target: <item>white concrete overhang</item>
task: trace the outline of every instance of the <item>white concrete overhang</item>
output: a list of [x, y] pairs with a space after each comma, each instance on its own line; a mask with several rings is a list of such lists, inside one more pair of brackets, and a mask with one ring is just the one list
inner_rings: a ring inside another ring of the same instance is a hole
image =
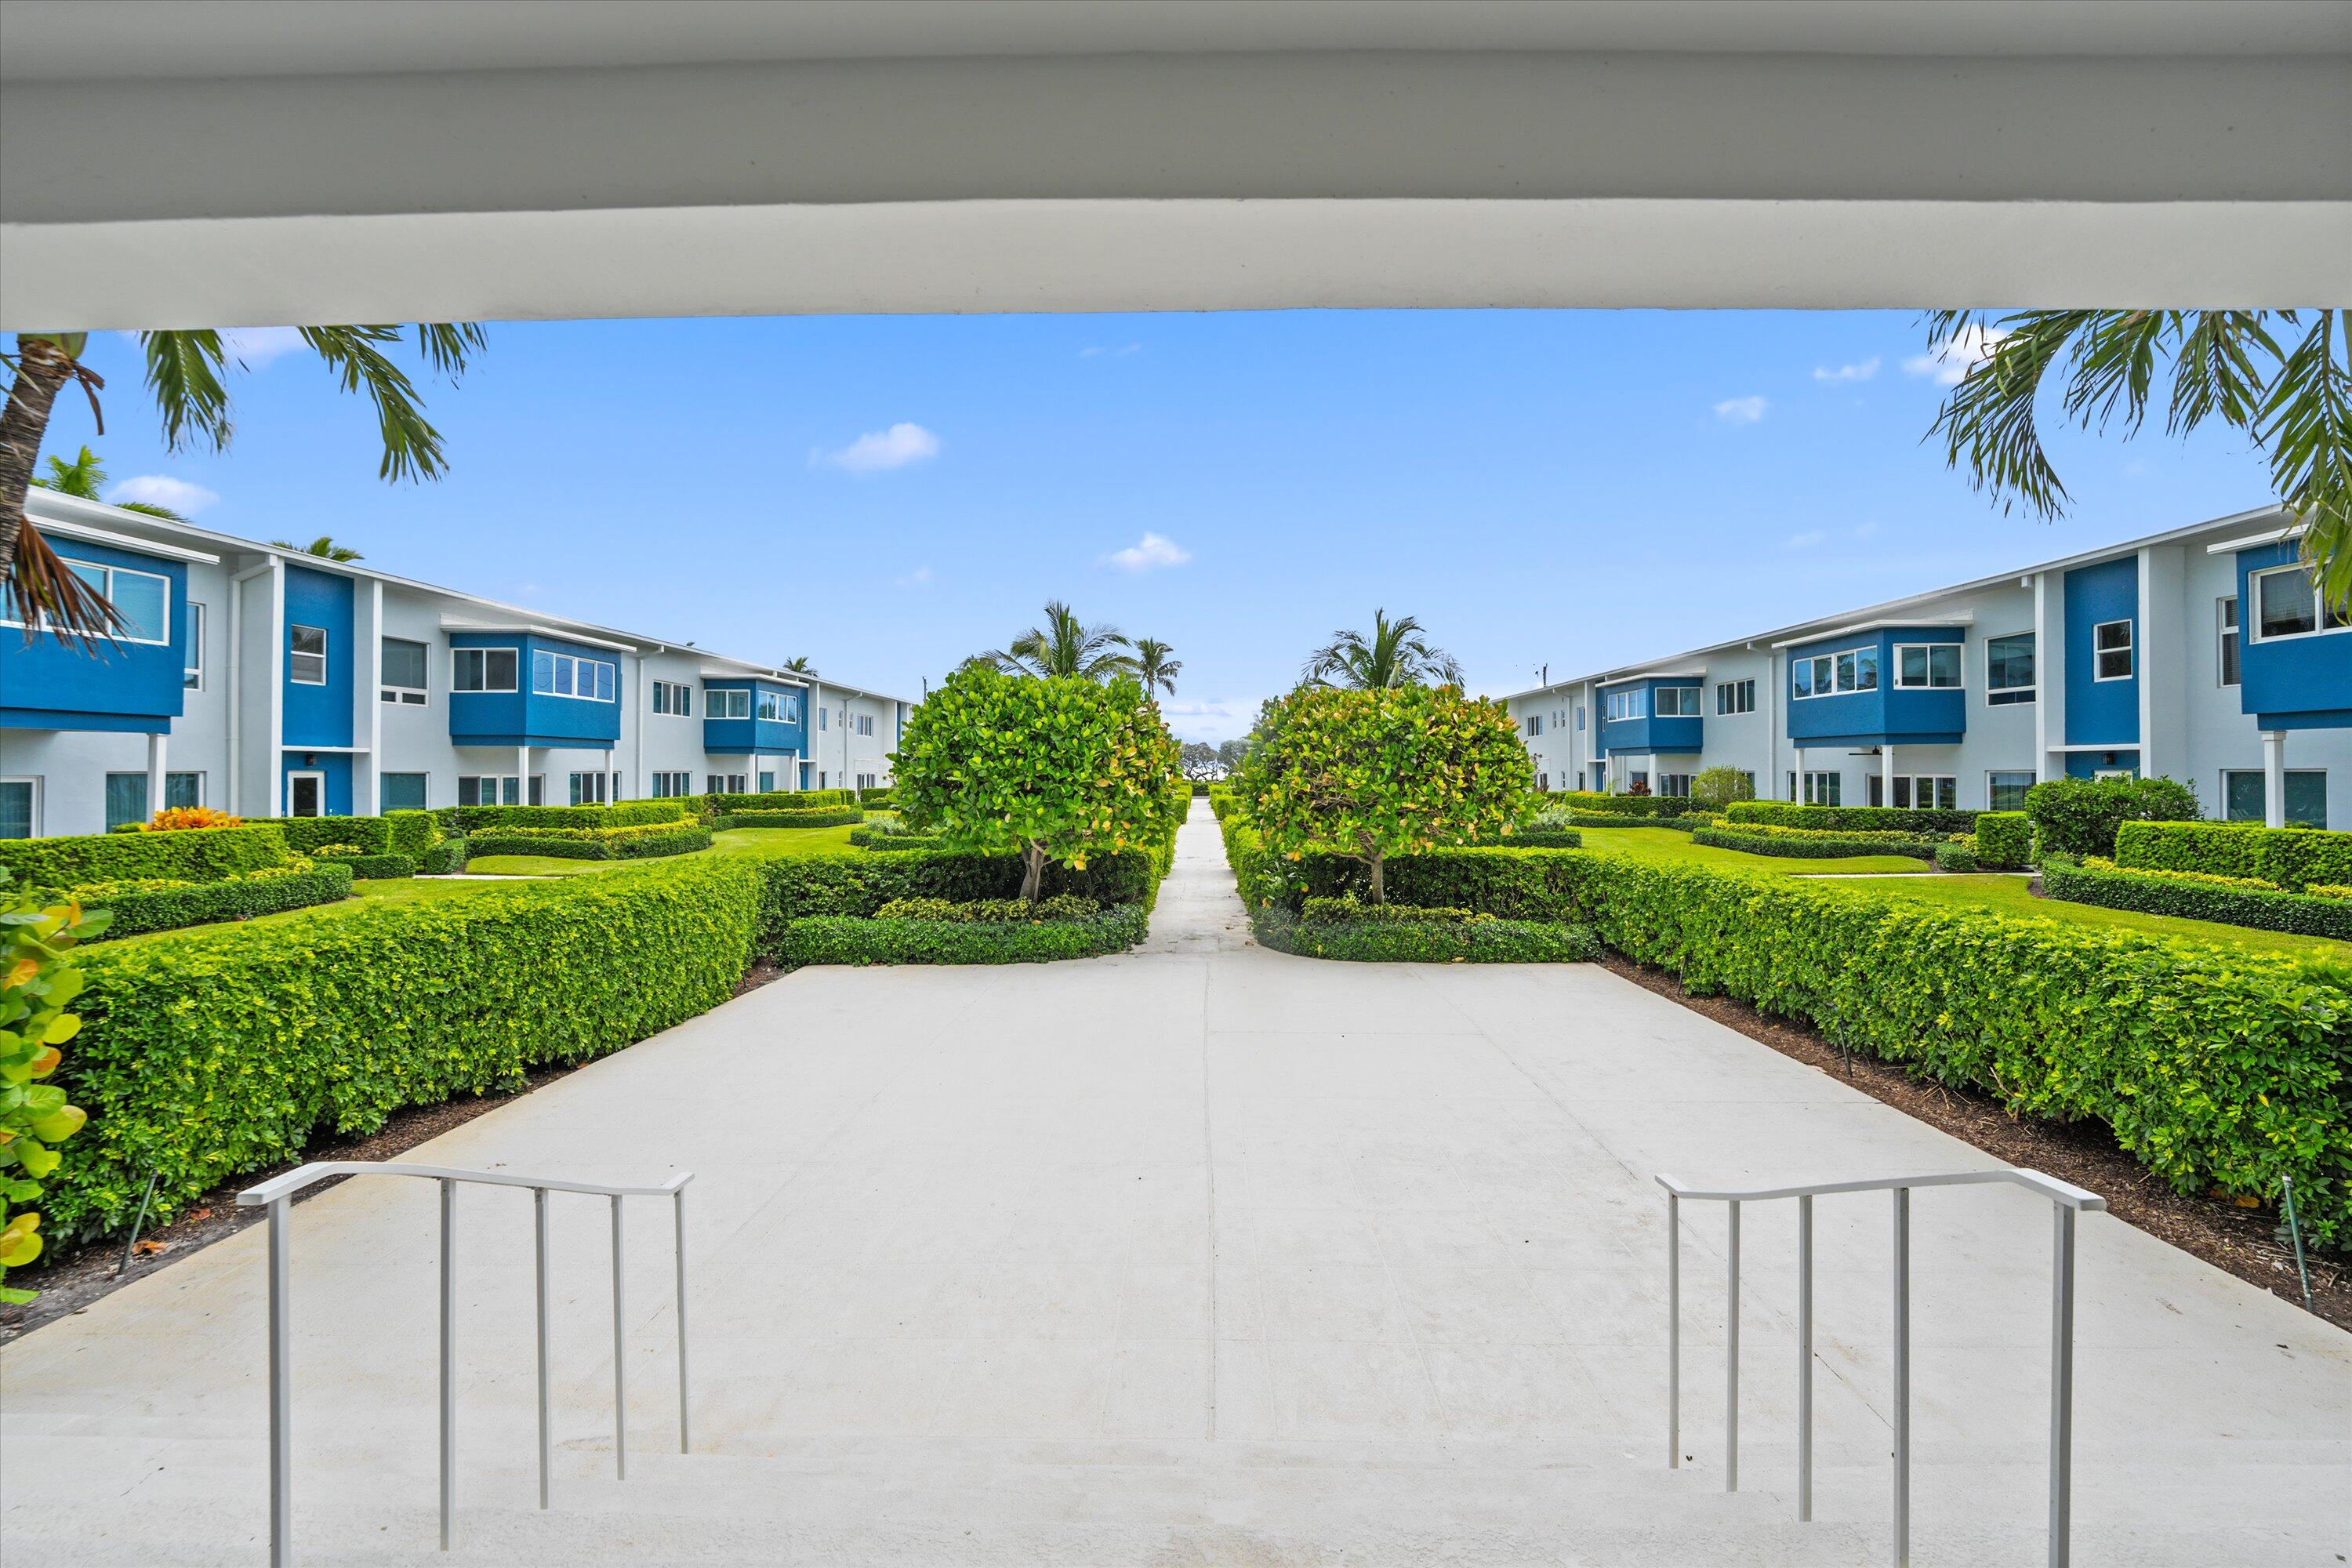
[[2299, 522], [2292, 525], [2249, 536], [2215, 542], [2207, 546], [2207, 553], [2213, 555], [2227, 554], [2300, 537], [2307, 531], [2307, 525]]
[[26, 510], [41, 535], [76, 538], [143, 554], [193, 563], [218, 564], [220, 556], [99, 526], [90, 518], [121, 515], [120, 509], [36, 487], [28, 491]]
[[634, 653], [640, 651], [638, 644], [607, 640], [552, 625], [535, 622], [484, 622], [443, 615], [438, 623], [444, 632], [517, 634], [536, 636], [620, 652]]
[[0, 328], [860, 311], [1062, 310], [1386, 306], [2315, 305], [2352, 300], [2352, 4], [2346, 0], [1908, 4], [1899, 0], [1685, 0], [1676, 5], [1349, 0], [1275, 6], [1202, 0], [864, 5], [596, 4], [584, 0], [368, 5], [11, 0], [0, 79]]
[[1706, 672], [1703, 669], [1645, 671], [1601, 679], [1595, 681], [1595, 685], [1603, 687], [1642, 680], [1703, 679]]
[[1769, 644], [1770, 648], [1776, 651], [1795, 646], [1865, 632], [1894, 628], [1923, 628], [1927, 629], [1965, 627], [1974, 625], [1975, 616], [1970, 614], [1929, 617], [1899, 617], [1874, 619], [1832, 627]]

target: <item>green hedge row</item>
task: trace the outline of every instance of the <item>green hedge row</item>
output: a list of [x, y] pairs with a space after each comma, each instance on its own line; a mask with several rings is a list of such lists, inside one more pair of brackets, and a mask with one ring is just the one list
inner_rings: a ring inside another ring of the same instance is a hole
[[1138, 903], [1116, 905], [1084, 917], [1037, 921], [999, 921], [921, 918], [868, 918], [837, 915], [814, 916], [789, 921], [783, 931], [782, 957], [793, 964], [862, 964], [883, 963], [984, 964], [1049, 962], [1118, 952], [1140, 942], [1148, 931], [1148, 912]]
[[1733, 826], [1746, 824], [1823, 831], [1864, 832], [1890, 831], [1942, 836], [1973, 831], [1979, 812], [1864, 806], [1828, 806], [1753, 800], [1732, 802], [1725, 809]]
[[761, 871], [748, 857], [704, 857], [606, 875], [478, 889], [467, 896], [356, 909], [338, 919], [231, 925], [84, 949], [83, 1026], [58, 1079], [92, 1116], [44, 1197], [45, 1228], [62, 1238], [127, 1225], [149, 1173], [156, 1173], [160, 1218], [221, 1182], [297, 1156], [319, 1129], [362, 1136], [403, 1107], [520, 1088], [528, 1068], [602, 1056], [727, 1000], [750, 962]]
[[1561, 801], [1573, 812], [1611, 816], [1673, 816], [1689, 814], [1695, 808], [1688, 796], [1634, 795], [1587, 791], [1563, 791], [1545, 798]]
[[315, 857], [323, 862], [349, 867], [355, 878], [362, 879], [394, 879], [413, 877], [416, 872], [419, 860], [408, 855], [394, 853], [332, 853], [330, 848], [321, 848]]
[[1987, 868], [2016, 869], [2029, 866], [2033, 858], [2033, 832], [2030, 817], [2024, 812], [1987, 812], [1979, 815], [1974, 831], [1976, 859]]
[[397, 854], [418, 858], [441, 840], [441, 830], [434, 813], [419, 810], [396, 810], [379, 816], [327, 816], [271, 819], [294, 853], [307, 855], [333, 845], [350, 846], [371, 855]]
[[232, 921], [336, 901], [351, 896], [355, 870], [348, 860], [320, 859], [299, 869], [284, 867], [268, 868], [236, 878], [177, 887], [127, 889], [107, 894], [98, 904], [111, 912], [113, 920], [94, 942], [223, 921]]
[[601, 829], [516, 827], [469, 834], [466, 848], [469, 858], [503, 855], [536, 855], [567, 858], [595, 859], [652, 858], [679, 855], [711, 847], [712, 828], [698, 822], [669, 821]]
[[2186, 822], [2127, 821], [2117, 826], [2114, 858], [2119, 866], [2132, 868], [2196, 872], [2262, 879], [2293, 890], [2312, 885], [2352, 883], [2352, 834], [2304, 828], [2272, 829], [2258, 825]]
[[858, 805], [858, 791], [847, 788], [832, 788], [817, 790], [748, 793], [716, 793], [701, 797], [701, 809], [705, 815], [730, 814], [745, 811], [851, 806]]
[[[758, 947], [763, 957], [785, 959], [785, 931], [795, 921], [822, 916], [872, 917], [887, 903], [901, 899], [941, 899], [959, 903], [1018, 896], [1023, 869], [1018, 856], [942, 851], [880, 855], [846, 850], [839, 854], [791, 856], [755, 860], [762, 874]], [[1079, 894], [1100, 905], [1134, 904], [1148, 912], [1156, 898], [1160, 869], [1153, 854], [1142, 849], [1095, 855], [1083, 870], [1049, 863], [1043, 880], [1042, 895]]]
[[[1601, 942], [1588, 926], [1555, 921], [1526, 921], [1482, 917], [1465, 921], [1379, 918], [1306, 920], [1277, 907], [1259, 911], [1252, 925], [1260, 944], [1283, 952], [1344, 962], [1423, 963], [1570, 963], [1589, 961], [1600, 955]], [[1312, 906], [1345, 901], [1315, 900]]]
[[869, 809], [882, 809], [891, 807], [895, 801], [895, 786], [877, 786], [859, 789], [856, 792], [858, 804]]
[[2230, 885], [2240, 880], [2215, 874], [2126, 868], [2105, 862], [2072, 864], [2053, 856], [2042, 866], [2042, 889], [2049, 897], [2071, 902], [2352, 942], [2352, 902], [2264, 887]]
[[456, 806], [438, 808], [432, 813], [446, 828], [466, 833], [518, 828], [559, 828], [604, 829], [691, 820], [698, 814], [695, 801], [687, 797], [672, 797], [599, 805], [559, 806], [508, 805]]
[[1893, 855], [1933, 861], [1938, 844], [1909, 836], [1888, 837], [1843, 835], [1828, 831], [1739, 832], [1736, 819], [1731, 825], [1697, 829], [1693, 835], [1694, 843], [1759, 855], [1787, 858], [1846, 858]]
[[2026, 793], [2026, 810], [2034, 826], [2038, 853], [2114, 857], [2119, 827], [2132, 821], [2193, 821], [2200, 816], [2194, 791], [2175, 780], [2160, 778], [2051, 779], [2034, 784]]
[[215, 881], [287, 863], [290, 856], [287, 838], [278, 823], [257, 823], [233, 827], [137, 832], [0, 841], [0, 860], [19, 881], [44, 888], [66, 889], [125, 879], [168, 879], [194, 882]]
[[1522, 829], [1509, 836], [1509, 843], [1519, 847], [1581, 847], [1583, 841], [1581, 834], [1571, 828], [1530, 827]]
[[865, 816], [863, 808], [854, 804], [806, 808], [769, 809], [740, 809], [728, 814], [730, 826], [736, 827], [769, 827], [812, 828], [861, 823]]
[[936, 850], [944, 847], [944, 841], [937, 836], [905, 832], [884, 832], [871, 826], [862, 826], [853, 829], [848, 841], [854, 847], [887, 851]]
[[884, 920], [914, 919], [983, 923], [1006, 923], [1091, 918], [1101, 907], [1093, 900], [1073, 893], [1042, 899], [1034, 905], [1019, 898], [972, 900], [961, 902], [928, 897], [892, 900], [880, 908], [874, 918]]

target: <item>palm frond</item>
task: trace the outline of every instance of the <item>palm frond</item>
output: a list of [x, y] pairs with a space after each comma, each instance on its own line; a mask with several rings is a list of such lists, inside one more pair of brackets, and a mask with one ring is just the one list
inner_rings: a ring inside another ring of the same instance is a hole
[[2306, 526], [2303, 553], [2314, 563], [2322, 593], [2339, 609], [2352, 607], [2352, 311], [2319, 311], [2310, 328], [2286, 354], [2258, 416], [2256, 434], [2270, 455], [2273, 483], [2282, 500]]
[[4, 585], [6, 616], [21, 624], [27, 644], [46, 631], [90, 650], [100, 639], [109, 640], [126, 625], [113, 605], [74, 572], [52, 551], [29, 516], [23, 517]]
[[468, 366], [471, 354], [487, 347], [485, 330], [478, 323], [423, 323], [416, 326], [418, 350], [432, 370], [455, 383]]
[[1948, 461], [1966, 472], [1973, 487], [1988, 492], [2005, 510], [2021, 501], [2043, 519], [2060, 516], [2069, 497], [2047, 455], [2037, 421], [2037, 404], [2043, 377], [2063, 356], [2071, 339], [2099, 313], [2088, 310], [2039, 310], [2004, 318], [2001, 325], [2008, 334], [1969, 370], [1943, 404], [1928, 434], [1946, 437]]
[[143, 331], [140, 335], [146, 363], [146, 384], [156, 402], [167, 446], [175, 452], [198, 440], [216, 450], [226, 448], [233, 435], [228, 396], [223, 378], [224, 351], [218, 331], [211, 329]]
[[305, 342], [337, 373], [344, 392], [364, 391], [375, 406], [383, 449], [379, 477], [389, 480], [437, 479], [446, 468], [439, 433], [424, 418], [414, 383], [379, 347], [400, 341], [400, 329], [382, 324], [299, 328]]

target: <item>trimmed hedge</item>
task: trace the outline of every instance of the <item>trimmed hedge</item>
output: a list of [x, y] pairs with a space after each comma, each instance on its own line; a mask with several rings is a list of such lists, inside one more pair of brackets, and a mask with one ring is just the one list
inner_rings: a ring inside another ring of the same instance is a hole
[[[413, 877], [417, 869], [417, 859], [406, 855], [389, 853], [352, 853], [345, 847], [328, 846], [317, 850], [317, 859], [351, 868], [354, 877], [362, 879], [394, 879]], [[342, 847], [344, 852], [337, 853], [338, 847]]]
[[2115, 861], [2129, 868], [2201, 872], [2261, 879], [2292, 890], [2317, 884], [2352, 883], [2352, 834], [2305, 828], [2273, 829], [2253, 824], [2132, 821], [2116, 828]]
[[1701, 828], [1693, 833], [1694, 843], [1765, 856], [1790, 858], [1851, 858], [1895, 854], [1933, 862], [1940, 845], [1906, 834], [1886, 837], [1784, 828], [1774, 830], [1770, 825], [1752, 825], [1752, 830], [1743, 832], [1736, 822], [1723, 826]]
[[598, 859], [646, 858], [675, 856], [711, 847], [713, 830], [703, 824], [681, 819], [599, 829], [566, 827], [518, 827], [472, 834], [467, 840], [468, 858], [499, 855], [540, 855], [568, 858]]
[[[1282, 909], [1261, 910], [1253, 929], [1262, 945], [1291, 954], [1345, 962], [1421, 963], [1568, 963], [1591, 961], [1600, 955], [1601, 943], [1589, 927], [1576, 923], [1509, 920], [1481, 916], [1465, 921], [1380, 918], [1307, 921]], [[1345, 902], [1315, 899], [1311, 905]]]
[[167, 879], [193, 882], [218, 881], [289, 861], [287, 838], [278, 823], [256, 823], [238, 826], [0, 841], [0, 860], [20, 881], [46, 888], [66, 888], [127, 879]]
[[1613, 816], [1675, 816], [1689, 814], [1695, 809], [1688, 796], [1640, 795], [1620, 795], [1589, 791], [1563, 791], [1545, 798], [1563, 801], [1570, 810], [1583, 814]]
[[868, 826], [853, 829], [848, 841], [855, 847], [884, 851], [937, 850], [944, 847], [944, 840], [937, 836], [905, 832], [886, 833]]
[[2034, 826], [2039, 852], [2077, 856], [2114, 857], [2119, 826], [2129, 820], [2195, 820], [2200, 816], [2193, 791], [2168, 777], [2098, 779], [2061, 778], [2037, 783], [2027, 791], [2026, 808]]
[[1351, 895], [1337, 898], [1308, 898], [1304, 900], [1299, 912], [1301, 923], [1308, 926], [1360, 921], [1408, 924], [1459, 924], [1494, 919], [1467, 909], [1393, 904], [1365, 904]]
[[816, 790], [712, 794], [701, 797], [701, 808], [705, 815], [730, 814], [741, 811], [753, 811], [849, 806], [858, 805], [858, 791], [847, 788], [831, 788]]
[[854, 804], [801, 809], [740, 809], [729, 814], [729, 826], [735, 827], [814, 828], [860, 823], [866, 818], [863, 808]]
[[1974, 833], [1976, 857], [1980, 865], [1990, 868], [2013, 869], [2025, 868], [2032, 861], [2033, 842], [2031, 818], [2024, 812], [1988, 812], [1979, 815]]
[[823, 915], [793, 920], [784, 928], [782, 946], [784, 961], [795, 964], [861, 964], [884, 963], [989, 964], [1048, 962], [1119, 952], [1144, 939], [1149, 916], [1141, 905], [1129, 903], [1114, 906], [1080, 918], [1041, 921], [992, 921], [955, 919], [887, 918]]
[[456, 806], [438, 808], [433, 813], [446, 826], [470, 835], [479, 831], [520, 828], [559, 828], [604, 829], [691, 820], [698, 814], [694, 801], [685, 796], [596, 805], [562, 806], [506, 805]]
[[2352, 903], [2282, 889], [2267, 882], [2200, 872], [2133, 869], [2094, 858], [2075, 866], [2055, 858], [2042, 865], [2042, 889], [2051, 898], [2076, 903], [2352, 942]]
[[1570, 820], [1573, 827], [1625, 827], [1664, 828], [1688, 832], [1718, 823], [1721, 819], [1713, 814], [1693, 813], [1673, 816], [1649, 816], [1632, 820], [1624, 814], [1577, 811], [1570, 814]]
[[348, 860], [324, 858], [261, 869], [238, 878], [175, 886], [163, 881], [145, 888], [133, 884], [110, 890], [102, 883], [89, 888], [86, 903], [110, 910], [114, 918], [104, 932], [86, 940], [92, 944], [129, 936], [248, 919], [339, 900], [351, 896], [354, 869]]
[[1581, 847], [1583, 841], [1581, 834], [1570, 828], [1545, 828], [1533, 827], [1522, 829], [1507, 837], [1507, 843], [1519, 847]]
[[856, 792], [857, 804], [869, 809], [889, 808], [893, 804], [895, 797], [895, 786], [877, 786], [860, 789]]
[[[786, 856], [753, 860], [762, 872], [758, 951], [770, 959], [786, 960], [786, 931], [793, 922], [822, 916], [871, 917], [894, 900], [929, 898], [961, 903], [1014, 897], [1020, 889], [1023, 865], [1018, 856], [940, 850], [893, 854], [845, 850], [837, 854]], [[1156, 899], [1160, 872], [1157, 856], [1144, 849], [1091, 855], [1084, 870], [1055, 863], [1047, 865], [1041, 891], [1045, 898], [1074, 892], [1101, 905], [1133, 904], [1147, 912]]]
[[446, 875], [462, 871], [466, 864], [468, 851], [467, 841], [462, 837], [451, 837], [434, 847], [418, 858], [417, 872], [422, 875]]
[[760, 867], [733, 856], [355, 910], [338, 919], [229, 926], [86, 948], [77, 954], [89, 984], [77, 1003], [85, 1023], [59, 1078], [92, 1119], [44, 1196], [47, 1229], [59, 1237], [85, 1236], [128, 1223], [148, 1173], [155, 1173], [158, 1222], [222, 1181], [297, 1157], [318, 1131], [364, 1136], [401, 1108], [520, 1088], [528, 1068], [603, 1056], [726, 1001], [749, 963], [759, 903]]
[[377, 816], [329, 816], [269, 819], [282, 832], [292, 853], [309, 855], [337, 845], [352, 847], [368, 855], [401, 854], [414, 858], [423, 856], [442, 839], [440, 827], [434, 814], [424, 810], [398, 810]]
[[1092, 900], [1076, 895], [1066, 894], [1041, 900], [1035, 906], [1017, 898], [984, 900], [958, 902], [940, 899], [919, 898], [891, 900], [877, 911], [876, 919], [924, 919], [981, 923], [1003, 923], [1088, 918], [1099, 912], [1101, 907]]
[[1888, 831], [1940, 836], [1974, 831], [1979, 812], [1892, 807], [1807, 805], [1783, 802], [1752, 800], [1732, 802], [1724, 810], [1732, 826], [1769, 826], [1786, 828], [1853, 833]]
[[1951, 841], [1937, 845], [1933, 852], [1933, 862], [1940, 870], [1963, 873], [1976, 871], [1979, 866], [1972, 842]]

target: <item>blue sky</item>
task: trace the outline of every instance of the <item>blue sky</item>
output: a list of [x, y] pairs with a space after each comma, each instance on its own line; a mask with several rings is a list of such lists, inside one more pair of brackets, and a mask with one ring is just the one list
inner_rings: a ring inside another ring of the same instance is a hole
[[500, 324], [462, 385], [427, 388], [453, 468], [437, 485], [384, 485], [369, 414], [300, 353], [268, 357], [285, 334], [257, 333], [235, 393], [237, 437], [226, 455], [164, 450], [127, 339], [97, 339], [89, 358], [108, 379], [109, 436], [98, 439], [78, 395], [59, 398], [50, 450], [92, 443], [130, 493], [203, 501], [203, 525], [259, 538], [332, 534], [394, 573], [763, 660], [803, 653], [845, 681], [914, 696], [967, 655], [1015, 636], [1048, 597], [1175, 646], [1185, 665], [1170, 719], [1187, 739], [1242, 732], [1261, 697], [1288, 686], [1307, 649], [1381, 606], [1416, 614], [1489, 692], [1668, 652], [2264, 503], [2265, 468], [2231, 432], [2054, 442], [2076, 510], [2056, 525], [2000, 514], [1922, 442], [1943, 388], [1910, 312], [1320, 311], [1283, 313], [757, 319]]

